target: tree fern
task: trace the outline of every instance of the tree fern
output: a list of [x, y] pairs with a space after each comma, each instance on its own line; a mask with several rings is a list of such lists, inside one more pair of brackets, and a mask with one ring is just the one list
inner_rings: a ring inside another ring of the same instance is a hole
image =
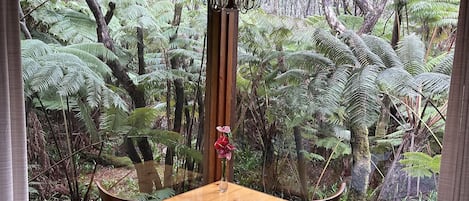
[[416, 21], [423, 21], [430, 24], [432, 26], [442, 26], [440, 27], [449, 26], [457, 26], [457, 15], [459, 6], [459, 1], [457, 0], [412, 0], [407, 3], [408, 13], [411, 13], [410, 18]]
[[[107, 98], [113, 99], [112, 103], [116, 103], [118, 107], [124, 107], [123, 100], [117, 101], [120, 97], [107, 88], [103, 79], [103, 75], [107, 75], [111, 72], [108, 67], [96, 57], [81, 49], [87, 49], [87, 44], [84, 44], [70, 47], [66, 46], [65, 47], [53, 45], [49, 45], [37, 40], [26, 40], [22, 42], [22, 50], [24, 50], [22, 56], [24, 70], [23, 75], [25, 86], [25, 91], [27, 95], [37, 92], [42, 93], [48, 91], [53, 91], [62, 96], [73, 96], [80, 97], [82, 94], [86, 99], [88, 104], [92, 107], [97, 107], [104, 97], [103, 91], [106, 91]], [[116, 59], [115, 55], [108, 54], [110, 59]], [[88, 44], [92, 47], [102, 47], [95, 44]]]

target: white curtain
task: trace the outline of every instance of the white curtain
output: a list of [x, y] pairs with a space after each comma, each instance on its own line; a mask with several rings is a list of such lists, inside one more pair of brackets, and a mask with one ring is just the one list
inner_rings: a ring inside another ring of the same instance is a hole
[[1, 0], [0, 7], [0, 201], [24, 201], [28, 200], [27, 168], [26, 141], [25, 114], [23, 92], [20, 45], [20, 37], [18, 13], [19, 0]]

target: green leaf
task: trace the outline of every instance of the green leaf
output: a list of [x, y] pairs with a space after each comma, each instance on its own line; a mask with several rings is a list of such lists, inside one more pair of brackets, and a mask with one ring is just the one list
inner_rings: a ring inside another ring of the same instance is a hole
[[438, 174], [440, 172], [441, 156], [442, 155], [436, 155], [433, 157], [425, 153], [419, 152], [407, 152], [403, 154], [404, 158], [400, 160], [400, 163], [404, 165], [406, 167], [402, 169], [405, 170], [410, 176], [417, 177], [430, 177], [434, 174]]

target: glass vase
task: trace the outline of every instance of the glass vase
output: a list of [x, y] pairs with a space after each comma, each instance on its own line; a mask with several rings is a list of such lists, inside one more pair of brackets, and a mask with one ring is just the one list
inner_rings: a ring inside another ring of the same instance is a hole
[[226, 179], [227, 178], [222, 177], [219, 182], [218, 188], [219, 186], [219, 192], [223, 193], [227, 191], [228, 187], [228, 183]]
[[222, 159], [222, 173], [221, 178], [218, 185], [219, 189], [219, 192], [223, 192], [222, 193], [227, 191], [228, 187], [228, 182], [226, 176], [226, 159]]

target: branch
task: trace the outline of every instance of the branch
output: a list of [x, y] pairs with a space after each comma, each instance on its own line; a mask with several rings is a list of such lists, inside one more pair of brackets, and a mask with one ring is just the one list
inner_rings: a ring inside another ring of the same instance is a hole
[[37, 9], [42, 6], [46, 3], [50, 1], [51, 0], [46, 0], [43, 2], [42, 3], [31, 10], [26, 14], [20, 18], [20, 21], [24, 20], [25, 17], [28, 16]]
[[331, 0], [322, 0], [323, 8], [326, 19], [330, 27], [335, 31], [339, 33], [342, 33], [346, 31], [347, 30], [345, 26], [338, 20], [337, 16], [332, 7], [332, 3]]
[[109, 24], [112, 18], [114, 13], [115, 7], [116, 6], [114, 2], [109, 2], [109, 9], [106, 14], [105, 16], [105, 20], [106, 24]]
[[18, 7], [18, 12], [20, 20], [19, 21], [20, 26], [21, 30], [23, 33], [25, 37], [25, 38], [29, 39], [33, 39], [32, 38], [31, 34], [28, 28], [24, 19], [24, 14], [22, 9], [21, 6], [20, 2], [18, 1], [19, 6]]
[[[135, 85], [128, 75], [127, 72], [121, 65], [118, 61], [111, 61], [107, 63], [111, 69], [114, 76], [116, 77], [120, 84], [122, 84], [124, 89], [128, 92], [134, 103], [135, 107], [142, 107], [146, 106], [144, 96], [142, 96], [143, 92]], [[96, 0], [86, 0], [87, 3], [95, 18], [97, 25], [97, 31], [98, 41], [104, 44], [106, 48], [107, 48], [115, 53], [115, 48], [114, 43], [112, 39], [109, 34], [109, 29], [100, 7]]]
[[365, 15], [365, 18], [363, 23], [361, 27], [358, 32], [358, 34], [365, 34], [371, 32], [373, 28], [376, 24], [383, 11], [385, 6], [386, 6], [387, 0], [381, 0], [381, 2], [379, 3], [375, 3], [373, 6], [373, 3], [368, 0], [354, 0], [357, 5], [360, 9]]

